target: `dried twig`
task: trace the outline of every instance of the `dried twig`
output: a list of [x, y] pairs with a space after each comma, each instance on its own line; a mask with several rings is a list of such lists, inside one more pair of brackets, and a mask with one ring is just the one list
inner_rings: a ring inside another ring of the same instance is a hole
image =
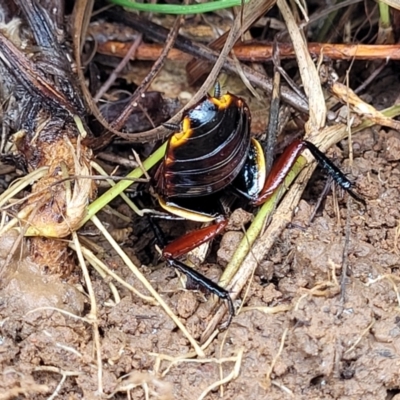
[[[344, 44], [338, 43], [307, 43], [308, 52], [314, 57], [318, 57], [323, 56], [333, 60], [400, 60], [400, 44], [386, 45]], [[273, 56], [273, 43], [267, 42], [253, 42], [249, 43], [238, 43], [232, 48], [238, 60], [246, 62], [265, 62], [271, 60]], [[107, 41], [98, 45], [97, 51], [101, 54], [123, 58], [129, 50], [131, 43], [127, 42]], [[162, 44], [155, 44], [141, 43], [138, 47], [135, 55], [135, 59], [140, 60], [155, 61], [159, 56], [163, 48]], [[194, 51], [186, 50], [181, 50], [174, 48], [169, 53], [167, 59], [176, 61], [187, 62], [191, 60]], [[288, 59], [295, 58], [295, 53], [294, 46], [289, 43], [278, 43], [278, 47], [281, 59]], [[207, 57], [215, 53], [204, 51], [203, 57]], [[228, 59], [224, 67], [231, 69]]]

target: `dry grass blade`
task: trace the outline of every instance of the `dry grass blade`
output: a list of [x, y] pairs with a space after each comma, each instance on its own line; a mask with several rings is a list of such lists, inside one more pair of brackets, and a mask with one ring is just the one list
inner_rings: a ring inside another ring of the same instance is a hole
[[400, 10], [400, 4], [399, 0], [380, 0], [380, 2], [384, 3], [398, 10]]
[[266, 376], [265, 386], [267, 390], [270, 387], [271, 383], [271, 375], [274, 368], [283, 350], [286, 338], [289, 330], [286, 328], [283, 333], [281, 339], [280, 345], [277, 353], [274, 357], [268, 369]]
[[117, 393], [123, 392], [127, 392], [127, 399], [131, 398], [131, 392], [134, 388], [138, 387], [142, 387], [145, 394], [144, 399], [149, 399], [149, 391], [152, 395], [151, 399], [152, 398], [156, 398], [162, 400], [173, 400], [172, 387], [171, 383], [167, 382], [161, 380], [156, 378], [153, 374], [149, 373], [144, 373], [137, 371], [133, 371], [126, 375], [122, 376], [119, 380], [120, 382], [114, 392], [110, 394], [107, 398], [113, 399]]
[[367, 118], [377, 124], [392, 128], [396, 130], [400, 131], [400, 122], [386, 116], [381, 112], [377, 110], [372, 106], [364, 101], [358, 96], [348, 87], [344, 85], [339, 82], [335, 82], [331, 87], [332, 93], [340, 99], [344, 104], [348, 104], [356, 113], [365, 118]]
[[6, 203], [12, 199], [25, 188], [29, 186], [34, 182], [45, 176], [48, 172], [49, 167], [41, 167], [36, 170], [29, 173], [22, 178], [15, 181], [0, 195], [0, 208], [3, 207]]
[[95, 346], [96, 357], [97, 365], [98, 389], [98, 393], [103, 394], [103, 369], [101, 348], [100, 341], [100, 337], [97, 312], [98, 309], [94, 292], [92, 284], [86, 264], [83, 256], [81, 247], [79, 241], [78, 236], [75, 231], [72, 236], [80, 266], [84, 277], [90, 300], [90, 306], [91, 304], [90, 312], [87, 318], [92, 323], [93, 339]]
[[198, 400], [200, 400], [204, 399], [207, 395], [209, 393], [214, 390], [220, 386], [229, 382], [235, 379], [239, 376], [241, 364], [242, 362], [244, 350], [242, 347], [241, 350], [240, 348], [236, 357], [236, 361], [231, 373], [224, 378], [216, 382], [215, 382], [203, 391], [201, 395], [199, 396]]
[[[18, 225], [22, 221], [17, 217], [13, 218], [5, 224], [7, 213], [7, 209], [14, 205], [19, 201], [22, 202], [26, 200], [29, 196], [26, 197], [21, 200], [16, 200], [15, 196], [19, 193], [25, 188], [29, 186], [34, 182], [44, 177], [48, 174], [48, 167], [42, 167], [28, 174], [24, 177], [15, 181], [8, 189], [4, 191], [0, 197], [0, 209], [2, 213], [2, 223], [0, 226], [0, 237], [5, 234], [11, 229]], [[7, 203], [11, 203], [7, 205]]]
[[296, 23], [292, 13], [286, 1], [287, 0], [277, 0], [277, 4], [281, 12], [284, 19], [293, 44], [304, 89], [309, 101], [310, 118], [306, 125], [307, 136], [308, 135], [316, 132], [325, 125], [326, 113], [326, 105], [317, 70], [308, 51], [306, 39]]
[[353, 345], [344, 352], [344, 354], [350, 353], [351, 351], [355, 349], [355, 347], [359, 344], [363, 337], [365, 337], [369, 332], [375, 323], [376, 321], [374, 318], [369, 325], [367, 327], [361, 334], [353, 344]]
[[399, 282], [400, 278], [392, 274], [385, 274], [377, 278], [369, 281], [366, 285], [367, 286], [373, 285], [374, 284], [382, 280], [387, 280], [390, 284], [395, 292], [398, 305], [398, 308], [400, 308], [400, 295], [397, 283], [395, 281]]
[[151, 285], [139, 270], [132, 262], [126, 254], [120, 247], [105, 228], [98, 218], [95, 216], [92, 217], [92, 221], [96, 226], [99, 229], [121, 258], [137, 278], [157, 301], [167, 314], [174, 322], [176, 325], [182, 332], [189, 341], [193, 347], [199, 357], [204, 357], [204, 353], [192, 336], [189, 333], [185, 327], [179, 319], [173, 312], [170, 308], [164, 301], [158, 293]]
[[[120, 284], [147, 303], [155, 305], [157, 304], [153, 297], [146, 296], [141, 293], [132, 286], [130, 285], [116, 274], [109, 268], [89, 250], [82, 246], [82, 252], [85, 258], [99, 273], [103, 277], [110, 276]], [[71, 244], [70, 247], [75, 250], [76, 248], [74, 244]], [[111, 290], [114, 291], [114, 289]]]

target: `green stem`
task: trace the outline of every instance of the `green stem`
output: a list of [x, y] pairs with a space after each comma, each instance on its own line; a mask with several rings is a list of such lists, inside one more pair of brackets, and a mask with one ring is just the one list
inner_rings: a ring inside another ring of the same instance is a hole
[[379, 24], [380, 28], [384, 29], [388, 29], [391, 25], [390, 16], [390, 9], [388, 5], [382, 1], [378, 1], [379, 7], [379, 15], [380, 13]]
[[242, 5], [248, 2], [249, 0], [228, 0], [211, 1], [206, 3], [198, 4], [184, 5], [162, 4], [158, 4], [138, 3], [132, 0], [109, 0], [113, 3], [125, 7], [141, 11], [168, 14], [186, 15], [189, 14], [199, 14]]
[[152, 155], [143, 162], [142, 167], [144, 168], [139, 167], [135, 169], [127, 175], [128, 180], [124, 180], [120, 181], [92, 203], [88, 207], [87, 214], [80, 226], [82, 226], [89, 220], [99, 211], [121, 193], [134, 183], [134, 180], [139, 178], [143, 176], [143, 170], [147, 171], [155, 165], [161, 160], [165, 153], [167, 145], [166, 141], [162, 146], [155, 151]]
[[224, 288], [228, 282], [230, 282], [240, 267], [243, 261], [252, 247], [255, 241], [258, 237], [266, 221], [273, 213], [279, 201], [294, 180], [307, 163], [306, 159], [302, 156], [300, 156], [295, 163], [287, 175], [283, 183], [263, 205], [257, 214], [242, 240], [234, 254], [230, 262], [224, 271], [219, 282]]

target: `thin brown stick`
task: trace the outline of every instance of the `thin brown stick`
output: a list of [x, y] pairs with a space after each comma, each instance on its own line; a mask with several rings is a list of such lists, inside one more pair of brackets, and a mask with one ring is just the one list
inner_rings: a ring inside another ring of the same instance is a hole
[[[262, 15], [272, 7], [275, 1], [271, 0], [266, 1], [260, 0], [255, 0], [244, 5], [244, 25], [242, 26], [240, 22], [240, 16], [236, 19], [228, 35], [224, 46], [221, 52], [213, 52], [205, 46], [201, 46], [193, 43], [188, 47], [189, 40], [178, 36], [175, 46], [184, 48], [193, 55], [204, 58], [212, 62], [213, 66], [212, 70], [204, 83], [184, 109], [188, 109], [201, 100], [202, 98], [214, 84], [222, 67], [236, 74], [236, 64], [229, 58], [229, 54], [234, 45], [249, 25], [249, 21], [254, 21]], [[142, 20], [133, 14], [118, 12], [111, 10], [107, 14], [108, 18], [114, 21], [126, 24], [135, 28], [153, 40], [161, 42], [165, 42], [165, 28], [152, 24], [150, 30], [149, 27], [150, 22], [144, 24]], [[272, 81], [256, 71], [246, 66], [242, 66], [243, 70], [250, 82], [268, 92], [272, 92]], [[130, 136], [130, 141], [146, 141], [163, 139], [169, 131], [161, 126], [151, 130]], [[282, 98], [297, 109], [303, 112], [307, 112], [308, 106], [306, 102], [286, 87], [282, 87]], [[180, 121], [184, 110], [183, 109], [167, 122], [169, 123], [176, 123]]]
[[264, 149], [266, 161], [266, 175], [268, 176], [272, 168], [273, 163], [274, 159], [274, 152], [279, 123], [280, 99], [280, 94], [281, 76], [279, 71], [280, 63], [280, 59], [279, 50], [276, 41], [274, 44], [275, 51], [274, 64], [274, 78], [273, 76], [274, 88], [272, 94], [269, 114], [269, 118], [267, 130], [267, 141]]
[[[164, 64], [166, 60], [167, 56], [173, 45], [179, 32], [179, 29], [183, 20], [183, 16], [176, 17], [176, 19], [173, 27], [168, 35], [163, 49], [159, 57], [152, 67], [150, 71], [147, 75], [143, 80], [130, 99], [129, 103], [122, 112], [112, 125], [114, 129], [118, 130], [122, 128], [136, 106], [138, 101], [148, 88], [153, 80], [157, 76]], [[125, 138], [129, 140], [132, 135], [120, 133], [118, 136]]]
[[95, 95], [94, 100], [96, 102], [105, 94], [115, 81], [123, 69], [128, 63], [131, 60], [135, 59], [135, 54], [136, 56], [137, 49], [140, 44], [142, 40], [142, 36], [140, 33], [135, 40], [131, 45], [128, 51], [119, 64], [110, 75], [106, 81]]
[[[245, 5], [244, 20], [244, 25], [239, 24], [237, 28], [241, 31], [238, 38], [235, 33], [233, 35], [226, 33], [217, 39], [219, 44], [218, 51], [178, 35], [175, 45], [176, 48], [193, 56], [200, 60], [198, 64], [200, 69], [202, 70], [203, 61], [212, 65], [215, 72], [219, 60], [223, 60], [223, 68], [234, 74], [237, 74], [237, 63], [229, 56], [229, 52], [222, 57], [222, 54], [228, 46], [230, 50], [240, 37], [254, 21], [266, 12], [273, 4], [274, 0], [270, 0], [267, 2], [257, 2], [257, 4], [251, 3]], [[113, 21], [129, 25], [142, 33], [147, 38], [157, 42], [164, 43], [167, 30], [159, 25], [149, 22], [146, 24], [139, 18], [133, 14], [127, 15], [110, 11], [107, 14]], [[240, 69], [252, 85], [256, 86], [272, 94], [273, 85], [272, 80], [264, 75], [246, 65], [242, 65]], [[281, 90], [281, 96], [283, 100], [297, 109], [302, 112], [308, 113], [308, 103], [301, 98], [287, 87], [283, 86]], [[226, 43], [220, 53], [221, 43]], [[193, 71], [188, 72], [189, 77]], [[214, 71], [209, 75], [214, 76]], [[229, 32], [234, 32], [232, 28]], [[236, 39], [233, 42], [232, 38]]]
[[90, 148], [95, 149], [103, 146], [112, 140], [113, 135], [118, 133], [108, 122], [103, 116], [93, 99], [91, 94], [85, 82], [84, 68], [82, 64], [81, 51], [84, 43], [83, 39], [86, 33], [93, 7], [94, 0], [88, 0], [84, 2], [80, 1], [76, 2], [74, 7], [72, 21], [72, 31], [74, 55], [76, 66], [76, 71], [80, 85], [87, 107], [96, 118], [102, 125], [102, 126], [109, 131], [108, 136], [104, 135], [98, 140], [90, 143]]
[[[334, 60], [370, 60], [383, 59], [400, 60], [400, 44], [386, 45], [339, 44], [321, 43], [308, 43], [308, 50], [312, 56], [317, 57], [321, 55]], [[241, 61], [252, 62], [264, 62], [272, 59], [273, 51], [273, 44], [269, 42], [264, 43], [259, 43], [237, 44], [233, 48], [236, 57]], [[97, 51], [101, 54], [112, 56], [123, 57], [126, 55], [131, 45], [131, 42], [108, 41], [104, 43], [99, 43]], [[160, 55], [164, 46], [160, 44], [153, 44], [141, 43], [135, 55], [135, 59], [152, 61], [157, 59]], [[175, 48], [169, 52], [167, 59], [178, 61], [187, 62], [193, 59], [191, 55]], [[278, 47], [281, 59], [289, 59], [295, 57], [294, 47], [288, 43], [279, 43]]]

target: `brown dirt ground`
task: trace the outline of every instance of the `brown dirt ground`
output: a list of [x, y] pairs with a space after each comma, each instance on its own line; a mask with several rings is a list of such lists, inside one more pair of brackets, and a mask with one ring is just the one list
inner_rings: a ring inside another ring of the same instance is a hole
[[[256, 310], [242, 311], [234, 320], [228, 331], [220, 334], [206, 350], [207, 357], [215, 359], [230, 357], [243, 350], [239, 376], [224, 387], [223, 399], [282, 399], [286, 398], [329, 399], [387, 399], [389, 394], [398, 392], [400, 379], [400, 326], [398, 288], [400, 259], [397, 240], [399, 233], [399, 188], [400, 173], [397, 162], [389, 161], [400, 142], [399, 134], [369, 130], [353, 137], [361, 146], [353, 165], [353, 173], [357, 178], [359, 192], [366, 197], [368, 204], [367, 212], [353, 203], [350, 222], [351, 232], [348, 256], [348, 273], [344, 303], [336, 281], [341, 274], [346, 216], [345, 202], [340, 201], [340, 216], [334, 212], [332, 196], [328, 197], [323, 212], [307, 227], [312, 207], [303, 199], [290, 229], [285, 231], [276, 247], [253, 281], [246, 302], [247, 306], [290, 304], [293, 310], [270, 315]], [[94, 398], [97, 390], [97, 367], [93, 350], [92, 329], [88, 323], [53, 310], [32, 310], [45, 306], [58, 307], [77, 315], [85, 315], [86, 298], [74, 285], [39, 273], [33, 264], [25, 260], [9, 278], [1, 291], [1, 336], [0, 353], [2, 398], [13, 398], [5, 393], [26, 393], [28, 398], [47, 398], [56, 388], [62, 378], [61, 371], [68, 375], [59, 392], [58, 398]], [[142, 384], [148, 384], [152, 398], [197, 399], [205, 388], [220, 379], [219, 365], [215, 362], [188, 361], [175, 364], [162, 376], [168, 364], [165, 360], [157, 366], [155, 353], [179, 356], [191, 351], [187, 341], [159, 307], [146, 305], [117, 285], [122, 298], [119, 304], [111, 304], [109, 287], [96, 274], [91, 273], [99, 307], [104, 392], [110, 395], [117, 387], [122, 392], [114, 398], [125, 398], [123, 386], [117, 379], [126, 374], [132, 374], [127, 380], [138, 387], [131, 392], [132, 398], [144, 398]], [[195, 336], [199, 336], [207, 318], [196, 311], [199, 295], [178, 290], [179, 283], [173, 272], [166, 268], [153, 270], [147, 267], [146, 276], [159, 290]], [[282, 350], [274, 364], [269, 385], [265, 377], [278, 352], [285, 329], [287, 333]], [[222, 372], [225, 377], [232, 371], [235, 362], [227, 361], [222, 364]], [[119, 273], [135, 285], [133, 278], [121, 266]], [[311, 289], [322, 282], [322, 291], [314, 293]], [[4, 239], [1, 247], [6, 255], [9, 243]], [[366, 149], [375, 134], [375, 141], [371, 151]], [[220, 398], [217, 389], [207, 399]], [[265, 284], [262, 277], [272, 276], [272, 282]]]
[[[116, 283], [122, 301], [114, 305], [108, 284], [95, 271], [91, 272], [98, 308], [104, 393], [115, 398], [143, 399], [147, 392], [151, 399], [199, 399], [205, 389], [233, 371], [236, 357], [242, 352], [239, 374], [220, 389], [217, 385], [206, 399], [347, 399], [382, 400], [396, 398], [400, 392], [400, 325], [398, 284], [400, 279], [399, 214], [400, 192], [400, 136], [398, 132], [369, 129], [354, 136], [355, 159], [351, 170], [359, 191], [367, 200], [367, 210], [351, 201], [349, 226], [351, 230], [347, 261], [347, 276], [344, 295], [340, 290], [347, 214], [346, 201], [329, 195], [321, 211], [312, 223], [308, 223], [313, 206], [302, 199], [291, 225], [282, 235], [272, 252], [258, 270], [246, 298], [245, 309], [236, 316], [228, 330], [219, 334], [206, 350], [207, 360], [191, 359], [173, 363], [156, 355], [180, 356], [192, 351], [188, 341], [158, 306], [148, 305]], [[23, 248], [14, 257], [14, 269], [10, 269], [3, 281], [0, 293], [0, 399], [21, 398], [43, 399], [47, 398], [86, 399], [98, 398], [98, 366], [94, 349], [92, 325], [83, 319], [90, 307], [79, 274], [64, 281], [39, 271], [24, 255]], [[202, 301], [202, 296], [190, 291], [183, 291], [175, 272], [162, 266], [158, 268], [142, 267], [143, 272], [197, 339], [210, 317], [204, 307], [197, 308]], [[103, 256], [129, 284], [141, 289], [129, 271], [112, 254]], [[1, 238], [0, 257], [4, 260], [15, 240], [15, 236]], [[271, 314], [253, 308], [278, 305], [292, 306], [290, 310]], [[200, 269], [213, 278], [221, 272], [217, 264]], [[133, 234], [140, 238], [137, 243], [149, 241], [135, 224]], [[134, 251], [126, 245], [125, 250], [135, 258]]]

